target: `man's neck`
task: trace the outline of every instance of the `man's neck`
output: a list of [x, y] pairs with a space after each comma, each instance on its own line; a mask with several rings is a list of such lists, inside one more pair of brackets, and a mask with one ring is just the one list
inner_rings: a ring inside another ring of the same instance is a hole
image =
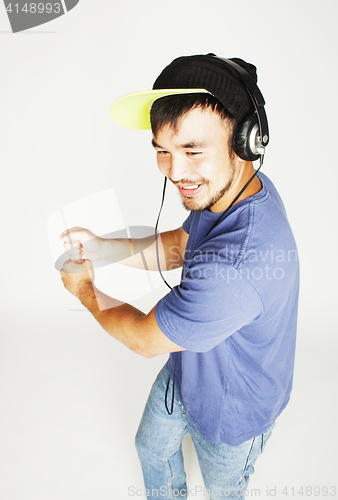
[[[235, 181], [231, 187], [215, 205], [211, 207], [211, 211], [216, 213], [224, 211], [228, 208], [241, 190], [249, 180], [253, 176], [255, 172], [252, 162], [244, 162], [241, 166], [239, 173]], [[252, 196], [260, 191], [262, 187], [261, 182], [256, 175], [241, 195], [236, 201], [234, 205], [243, 200], [247, 198]]]

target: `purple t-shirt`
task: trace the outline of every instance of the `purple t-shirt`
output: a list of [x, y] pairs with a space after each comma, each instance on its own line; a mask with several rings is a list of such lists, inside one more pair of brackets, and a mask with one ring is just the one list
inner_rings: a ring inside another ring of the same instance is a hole
[[[174, 384], [180, 392], [180, 399], [187, 413], [201, 434], [210, 441], [227, 443], [235, 446], [264, 432], [271, 426], [288, 402], [292, 385], [295, 349], [299, 280], [299, 269], [296, 245], [288, 222], [283, 204], [274, 186], [264, 174], [258, 174], [263, 186], [258, 193], [236, 204], [226, 213], [213, 213], [207, 210], [196, 214], [192, 212], [182, 226], [189, 235], [180, 283], [156, 305], [156, 320], [162, 332], [173, 342], [186, 349], [178, 354]], [[169, 370], [172, 378], [176, 352], [169, 357]]]

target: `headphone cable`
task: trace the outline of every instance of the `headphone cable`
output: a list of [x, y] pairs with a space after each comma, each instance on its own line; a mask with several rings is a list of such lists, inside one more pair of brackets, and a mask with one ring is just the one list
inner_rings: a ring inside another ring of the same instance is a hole
[[164, 181], [162, 199], [157, 219], [155, 227], [155, 236], [156, 250], [156, 254], [157, 264], [158, 270], [162, 279], [167, 286], [168, 288], [172, 289], [172, 288], [165, 279], [162, 273], [160, 263], [159, 257], [158, 242], [158, 236], [159, 236], [158, 232], [158, 228], [160, 217], [162, 210], [164, 202], [166, 189], [167, 179], [165, 176]]
[[[172, 290], [172, 288], [163, 276], [160, 264], [158, 244], [158, 228], [160, 217], [164, 203], [166, 188], [167, 181], [167, 177], [165, 177], [164, 180], [162, 199], [157, 219], [155, 227], [155, 232], [156, 254], [157, 264], [158, 270], [162, 279], [169, 289]], [[166, 388], [165, 397], [165, 406], [167, 411], [170, 416], [173, 412], [174, 402], [175, 381], [176, 363], [177, 365], [178, 352], [176, 352], [174, 368], [173, 379], [172, 399], [171, 404], [171, 410], [169, 410], [167, 403], [167, 397], [171, 378], [169, 374], [169, 376]]]
[[259, 171], [262, 166], [264, 159], [264, 154], [260, 155], [260, 162], [259, 166], [252, 176], [250, 178], [239, 192], [233, 200], [229, 206], [225, 211], [223, 215], [232, 207], [237, 200], [242, 194], [249, 185], [257, 175]]

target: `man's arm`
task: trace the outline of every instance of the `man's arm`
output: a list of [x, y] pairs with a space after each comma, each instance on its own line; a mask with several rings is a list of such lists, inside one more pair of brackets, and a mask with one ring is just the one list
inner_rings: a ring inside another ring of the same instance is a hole
[[82, 264], [76, 263], [70, 260], [64, 263], [64, 267], [61, 271], [62, 279], [65, 286], [73, 295], [77, 296], [83, 305], [88, 309], [103, 328], [113, 337], [124, 344], [133, 351], [145, 357], [153, 357], [159, 354], [181, 351], [184, 349], [170, 341], [162, 332], [158, 326], [156, 321], [154, 308], [147, 314], [145, 314], [129, 304], [123, 303], [106, 295], [95, 287], [93, 283], [94, 277], [94, 273], [90, 260], [84, 260]]
[[[160, 233], [158, 237], [158, 246], [159, 258], [161, 270], [172, 270], [181, 267], [183, 264], [184, 254], [188, 238], [188, 234], [181, 227], [174, 230]], [[133, 255], [121, 260], [121, 264], [144, 269], [144, 261], [146, 262], [148, 270], [158, 271], [156, 252], [156, 244], [155, 235], [146, 238], [127, 240], [111, 240], [110, 245], [110, 254], [113, 256], [119, 246], [125, 248], [131, 244]]]
[[[80, 297], [82, 303], [93, 315], [100, 324], [110, 335], [124, 344], [133, 351], [145, 357], [152, 357], [161, 354], [185, 350], [169, 340], [162, 332], [157, 324], [155, 316], [155, 306], [147, 315], [129, 304], [123, 304], [117, 305], [118, 301], [107, 296], [97, 289], [89, 290]], [[106, 306], [108, 300], [110, 303], [115, 302], [115, 307], [100, 311], [98, 303], [104, 302]]]
[[[100, 238], [90, 231], [83, 228], [75, 227], [64, 232], [61, 236], [61, 240], [71, 260], [75, 261], [84, 259], [95, 260], [107, 260], [142, 269], [153, 270], [158, 270], [156, 255], [156, 244], [154, 235], [145, 238], [135, 239], [108, 239]], [[171, 270], [182, 266], [186, 246], [188, 238], [188, 234], [181, 228], [161, 233], [158, 238], [158, 246], [160, 266], [162, 270]]]

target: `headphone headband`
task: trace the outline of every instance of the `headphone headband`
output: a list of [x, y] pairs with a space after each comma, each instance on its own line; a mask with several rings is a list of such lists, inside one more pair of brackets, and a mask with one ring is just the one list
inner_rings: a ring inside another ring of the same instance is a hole
[[227, 65], [229, 70], [244, 84], [245, 88], [251, 99], [254, 106], [258, 121], [259, 133], [258, 141], [260, 142], [262, 148], [265, 148], [269, 141], [269, 133], [267, 117], [264, 106], [265, 102], [264, 98], [256, 83], [248, 72], [239, 64], [232, 60], [213, 55], [216, 58], [223, 61]]

